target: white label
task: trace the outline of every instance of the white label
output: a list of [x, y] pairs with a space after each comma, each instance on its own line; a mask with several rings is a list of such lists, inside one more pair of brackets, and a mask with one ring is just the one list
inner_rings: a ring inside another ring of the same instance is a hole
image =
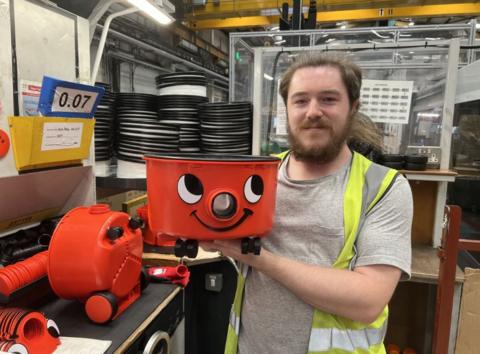
[[55, 150], [78, 148], [80, 147], [83, 128], [83, 123], [44, 123], [41, 149], [42, 151]]
[[58, 86], [60, 87], [56, 88], [52, 104], [52, 112], [64, 112], [87, 113], [91, 112], [98, 95], [98, 93], [94, 92], [80, 90], [76, 89], [72, 89]]
[[285, 105], [283, 99], [280, 94], [277, 94], [277, 107], [276, 118], [275, 131], [277, 135], [287, 135], [287, 114]]
[[360, 101], [360, 111], [368, 116], [373, 121], [379, 123], [387, 123], [408, 124], [409, 119], [413, 88], [413, 81], [374, 80], [363, 80], [362, 85]]

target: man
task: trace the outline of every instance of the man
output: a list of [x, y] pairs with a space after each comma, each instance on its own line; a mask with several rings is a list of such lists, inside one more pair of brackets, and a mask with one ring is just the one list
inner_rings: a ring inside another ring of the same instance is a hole
[[241, 301], [242, 283], [245, 278], [241, 276], [231, 318], [226, 353], [235, 353], [237, 349], [242, 354], [284, 353], [288, 354], [321, 353], [386, 353], [383, 345], [388, 313], [386, 307], [402, 274], [409, 276], [411, 255], [410, 234], [412, 215], [412, 199], [408, 181], [394, 171], [372, 163], [360, 155], [350, 151], [346, 143], [359, 106], [361, 72], [357, 66], [341, 58], [309, 54], [301, 57], [285, 72], [280, 85], [280, 92], [287, 107], [290, 149], [279, 169], [275, 222], [270, 235], [262, 240], [263, 248], [259, 256], [241, 254], [239, 243], [234, 241], [216, 241], [202, 244], [205, 248], [218, 250], [248, 266], [245, 283], [243, 301]]

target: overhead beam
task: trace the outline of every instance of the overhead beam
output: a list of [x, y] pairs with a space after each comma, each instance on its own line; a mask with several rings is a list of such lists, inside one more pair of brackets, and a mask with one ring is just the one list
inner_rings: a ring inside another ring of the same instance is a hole
[[[220, 2], [207, 1], [206, 5], [202, 6], [195, 6], [193, 9], [191, 14], [186, 15], [200, 18], [219, 17], [219, 15], [234, 14], [257, 14], [264, 9], [280, 9], [283, 2], [288, 2], [291, 8], [293, 1], [291, 0], [263, 0], [258, 1], [254, 0], [231, 0], [229, 1], [218, 1]], [[302, 5], [308, 7], [309, 5], [309, 0], [302, 0]], [[340, 0], [332, 0], [337, 3]]]
[[189, 26], [192, 30], [211, 29], [218, 29], [237, 28], [250, 27], [267, 26], [271, 24], [278, 23], [278, 16], [250, 16], [246, 17], [237, 17], [226, 19], [215, 19], [196, 21], [190, 21]]
[[[317, 23], [326, 22], [348, 21], [371, 20], [382, 20], [396, 18], [410, 18], [425, 17], [448, 16], [473, 16], [480, 15], [480, 2], [470, 3], [441, 4], [435, 5], [413, 6], [363, 9], [335, 11], [327, 11], [317, 12]], [[278, 24], [278, 16], [249, 16], [245, 17], [236, 17], [225, 19], [214, 19], [194, 21], [190, 21], [189, 25], [193, 30], [208, 29], [221, 29], [264, 26], [272, 24]]]
[[[272, 15], [279, 15], [283, 3], [287, 2], [292, 10], [294, 1], [290, 0], [225, 0], [223, 1], [206, 1], [205, 5], [193, 6], [192, 10], [186, 15], [189, 20], [196, 18], [200, 20], [218, 18], [222, 17], [225, 18], [236, 14], [240, 16], [250, 16], [260, 15], [260, 11], [269, 9]], [[396, 6], [411, 0], [322, 0], [317, 2], [317, 7], [319, 11], [325, 10], [330, 11], [343, 10], [351, 8], [366, 8], [370, 7], [374, 4], [379, 7]], [[461, 2], [461, 0], [421, 0], [423, 4], [443, 4], [448, 3]], [[301, 0], [301, 6], [306, 9], [310, 6], [310, 0]], [[275, 14], [275, 11], [279, 11]]]

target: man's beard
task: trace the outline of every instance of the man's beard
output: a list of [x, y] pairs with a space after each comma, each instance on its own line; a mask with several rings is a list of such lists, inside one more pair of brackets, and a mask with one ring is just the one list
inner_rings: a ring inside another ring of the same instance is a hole
[[341, 131], [334, 132], [330, 124], [325, 121], [320, 119], [313, 122], [307, 121], [296, 129], [300, 131], [309, 128], [323, 128], [329, 130], [329, 139], [326, 145], [325, 144], [319, 145], [314, 144], [310, 146], [305, 145], [300, 137], [292, 131], [289, 124], [287, 124], [288, 138], [290, 146], [290, 149], [297, 161], [301, 161], [318, 164], [331, 162], [338, 156], [350, 133], [353, 119], [353, 115], [350, 115], [345, 125]]

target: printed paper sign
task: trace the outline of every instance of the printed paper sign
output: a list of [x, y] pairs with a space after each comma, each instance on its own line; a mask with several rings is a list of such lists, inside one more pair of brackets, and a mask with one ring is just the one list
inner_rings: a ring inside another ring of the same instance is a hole
[[38, 116], [38, 106], [41, 90], [41, 83], [32, 81], [21, 80], [20, 85], [19, 105], [19, 109], [20, 115], [27, 116]]
[[67, 149], [80, 148], [83, 129], [83, 123], [45, 123], [43, 127], [43, 133], [41, 149], [43, 151]]
[[86, 91], [63, 87], [57, 87], [55, 91], [53, 100], [52, 105], [52, 112], [70, 112], [87, 113], [92, 111], [94, 105], [97, 99], [98, 93], [94, 92], [90, 92]]
[[410, 114], [410, 110], [413, 88], [413, 81], [374, 80], [362, 80], [361, 99], [360, 112], [364, 113], [373, 121], [379, 123], [387, 123], [408, 124]]

